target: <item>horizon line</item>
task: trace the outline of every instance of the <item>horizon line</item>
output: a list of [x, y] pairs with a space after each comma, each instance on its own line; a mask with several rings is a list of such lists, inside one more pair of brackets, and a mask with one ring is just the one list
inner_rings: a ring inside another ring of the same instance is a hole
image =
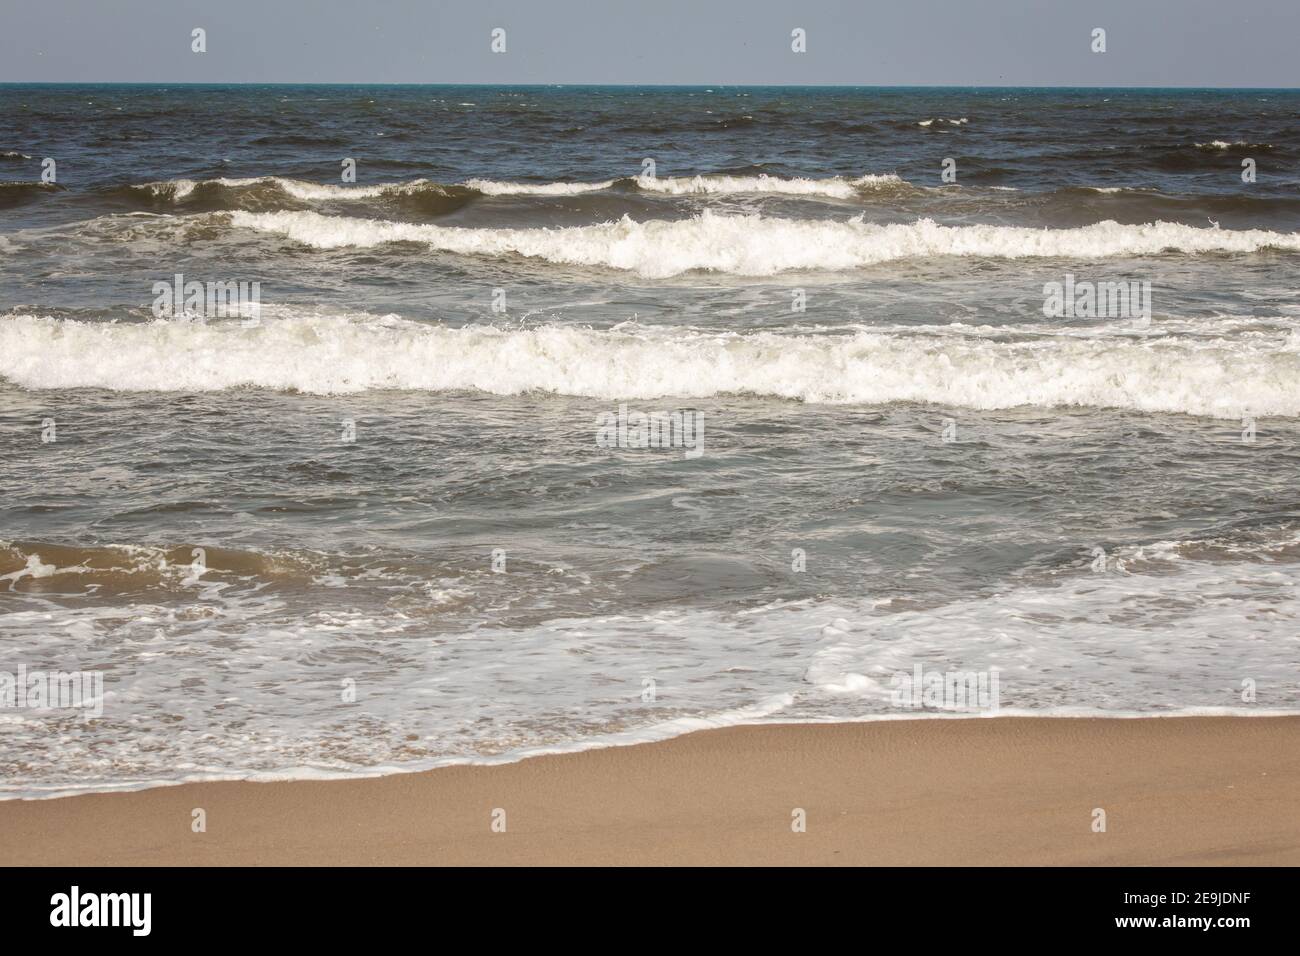
[[929, 90], [1079, 90], [1120, 91], [1135, 90], [1300, 92], [1300, 86], [1285, 87], [1265, 86], [1124, 85], [1119, 86], [1049, 84], [1045, 85], [939, 84], [743, 83], [669, 83], [513, 82], [351, 81], [253, 81], [239, 80], [217, 81], [115, 80], [0, 80], [0, 86], [118, 86], [217, 87], [238, 86], [261, 87], [290, 86], [425, 87], [575, 88], [586, 89], [624, 88], [689, 89], [868, 89], [887, 90], [906, 89]]

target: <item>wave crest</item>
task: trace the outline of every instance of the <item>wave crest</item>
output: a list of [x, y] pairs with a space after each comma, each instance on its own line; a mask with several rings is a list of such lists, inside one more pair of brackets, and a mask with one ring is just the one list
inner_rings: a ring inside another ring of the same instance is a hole
[[528, 330], [427, 325], [389, 316], [335, 316], [293, 313], [252, 328], [233, 323], [93, 323], [25, 315], [0, 318], [0, 375], [28, 389], [90, 387], [129, 391], [205, 391], [250, 386], [330, 395], [371, 390], [480, 391], [504, 396], [536, 391], [604, 399], [702, 398], [730, 394], [760, 395], [817, 403], [921, 402], [992, 410], [1026, 405], [1110, 407], [1231, 418], [1244, 414], [1300, 416], [1300, 351], [1239, 341], [1050, 336], [1017, 342], [925, 332], [859, 331], [812, 335], [771, 333], [723, 334], [680, 328], [621, 326], [610, 331], [550, 325]]
[[956, 257], [1012, 258], [1037, 257], [1096, 258], [1166, 254], [1243, 253], [1269, 248], [1300, 250], [1300, 234], [1253, 230], [1233, 231], [1162, 222], [1126, 226], [1111, 220], [1077, 228], [1053, 229], [989, 225], [944, 226], [926, 218], [907, 224], [870, 224], [858, 217], [846, 221], [777, 219], [758, 215], [724, 216], [707, 211], [691, 219], [636, 222], [628, 217], [600, 224], [559, 228], [470, 228], [327, 216], [312, 212], [231, 213], [235, 227], [276, 234], [315, 248], [369, 247], [394, 242], [417, 242], [446, 253], [495, 257], [520, 255], [559, 264], [611, 268], [658, 279], [696, 270], [746, 276], [768, 276], [791, 271], [849, 271], [893, 260]]
[[451, 212], [469, 202], [478, 193], [464, 187], [446, 186], [422, 178], [406, 182], [363, 185], [316, 183], [274, 176], [246, 178], [225, 178], [206, 180], [177, 179], [123, 187], [112, 191], [129, 199], [142, 200], [148, 206], [179, 206], [202, 211], [261, 211], [304, 206], [319, 202], [352, 202], [378, 200], [432, 214]]
[[907, 191], [912, 187], [895, 174], [867, 174], [859, 177], [789, 178], [761, 173], [753, 175], [706, 174], [686, 177], [630, 177], [591, 182], [555, 182], [539, 183], [504, 181], [475, 178], [456, 185], [442, 184], [425, 179], [371, 185], [318, 183], [277, 176], [199, 180], [176, 179], [123, 187], [125, 194], [142, 197], [152, 203], [190, 204], [225, 200], [233, 210], [258, 208], [246, 199], [290, 199], [307, 203], [391, 199], [424, 195], [462, 198], [507, 196], [568, 197], [622, 188], [663, 195], [782, 195], [850, 200], [872, 194]]

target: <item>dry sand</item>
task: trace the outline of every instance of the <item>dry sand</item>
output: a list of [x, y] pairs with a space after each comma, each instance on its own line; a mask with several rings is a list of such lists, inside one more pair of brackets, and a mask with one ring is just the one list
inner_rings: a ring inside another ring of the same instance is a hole
[[[770, 725], [705, 731], [661, 743], [536, 758], [501, 766], [457, 767], [364, 780], [268, 783], [222, 782], [34, 801], [0, 801], [0, 852], [4, 863], [52, 865], [239, 864], [1300, 864], [1300, 717], [1258, 718], [1073, 719], [1006, 718], [902, 721], [831, 725]], [[207, 832], [191, 832], [191, 810], [202, 807], [207, 813]], [[494, 807], [506, 812], [506, 833], [491, 832]], [[793, 809], [806, 810], [807, 832], [792, 832]], [[1106, 833], [1092, 832], [1095, 807], [1106, 811]]]

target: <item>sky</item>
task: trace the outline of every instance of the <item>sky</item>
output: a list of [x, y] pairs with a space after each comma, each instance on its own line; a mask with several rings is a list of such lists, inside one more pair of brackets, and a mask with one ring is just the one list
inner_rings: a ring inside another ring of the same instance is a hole
[[[155, 0], [0, 0], [0, 82], [136, 82], [826, 85], [1184, 86], [1300, 87], [1300, 0], [687, 0]], [[191, 30], [206, 30], [207, 52], [191, 51]], [[1093, 28], [1106, 29], [1106, 53], [1091, 51]], [[806, 30], [806, 53], [791, 51], [791, 30]], [[491, 31], [505, 29], [506, 52], [491, 52]]]

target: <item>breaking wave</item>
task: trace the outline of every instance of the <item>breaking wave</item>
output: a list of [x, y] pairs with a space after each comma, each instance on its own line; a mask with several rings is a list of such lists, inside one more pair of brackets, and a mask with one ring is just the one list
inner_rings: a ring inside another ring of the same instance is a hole
[[666, 277], [697, 270], [745, 276], [768, 276], [791, 271], [846, 271], [901, 259], [1065, 257], [1083, 259], [1163, 254], [1246, 253], [1267, 249], [1300, 250], [1300, 233], [1203, 228], [1168, 222], [1128, 225], [1107, 221], [1077, 228], [1049, 229], [992, 225], [945, 226], [928, 219], [887, 225], [865, 222], [860, 216], [846, 221], [780, 219], [753, 215], [722, 216], [709, 211], [685, 220], [637, 222], [628, 217], [600, 224], [559, 228], [465, 228], [324, 215], [312, 212], [231, 213], [234, 226], [279, 235], [315, 248], [369, 247], [394, 242], [420, 242], [436, 250], [464, 255], [529, 257], [560, 264], [609, 268], [634, 272], [647, 278]]
[[251, 208], [249, 204], [236, 201], [242, 197], [281, 198], [307, 202], [339, 202], [432, 195], [466, 198], [508, 196], [567, 197], [616, 189], [668, 195], [734, 195], [757, 194], [815, 197], [849, 200], [873, 193], [908, 191], [909, 185], [895, 174], [867, 174], [859, 177], [789, 178], [762, 173], [751, 175], [708, 174], [686, 177], [625, 177], [593, 182], [555, 182], [539, 183], [500, 181], [477, 178], [458, 184], [442, 184], [425, 179], [369, 185], [316, 183], [276, 176], [200, 180], [176, 179], [123, 187], [124, 192], [155, 204], [190, 204], [200, 200], [228, 199], [232, 208]]
[[634, 188], [643, 192], [670, 195], [730, 195], [763, 194], [828, 198], [850, 200], [872, 192], [903, 191], [909, 188], [907, 183], [895, 174], [868, 174], [853, 179], [842, 177], [812, 178], [787, 178], [762, 173], [755, 175], [712, 174], [689, 177], [658, 177], [644, 176], [590, 183], [551, 183], [539, 184], [472, 179], [463, 185], [490, 196], [511, 195], [566, 196], [602, 191], [618, 187]]
[[286, 178], [268, 176], [264, 177], [200, 180], [178, 179], [114, 188], [110, 193], [148, 207], [179, 207], [196, 211], [223, 211], [232, 210], [261, 211], [288, 208], [305, 208], [320, 202], [342, 203], [366, 201], [382, 201], [428, 214], [448, 213], [463, 206], [479, 194], [474, 190], [459, 186], [445, 186], [422, 178], [406, 182], [364, 185], [322, 184]]
[[126, 391], [204, 391], [250, 386], [322, 394], [381, 390], [478, 391], [501, 395], [542, 392], [606, 399], [702, 398], [730, 394], [768, 396], [814, 403], [933, 403], [982, 409], [1067, 406], [1108, 407], [1231, 418], [1244, 414], [1300, 417], [1300, 341], [1265, 343], [1248, 339], [1109, 336], [1081, 337], [1047, 333], [1023, 342], [943, 333], [940, 326], [924, 332], [845, 330], [823, 334], [706, 332], [688, 328], [623, 326], [603, 331], [562, 325], [513, 330], [487, 326], [454, 328], [370, 315], [331, 316], [285, 310], [287, 315], [247, 328], [238, 321], [192, 324], [179, 322], [99, 323], [23, 315], [0, 318], [0, 376], [32, 389], [89, 387]]

